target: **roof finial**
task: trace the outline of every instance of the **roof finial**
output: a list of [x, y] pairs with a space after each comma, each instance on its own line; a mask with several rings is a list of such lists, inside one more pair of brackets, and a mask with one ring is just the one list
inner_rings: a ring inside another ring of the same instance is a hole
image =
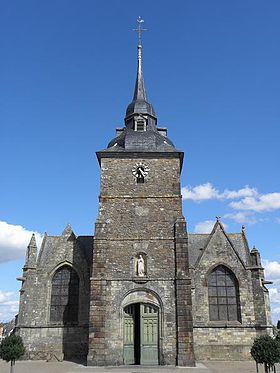
[[141, 33], [144, 31], [146, 31], [148, 30], [143, 28], [142, 29], [141, 24], [145, 22], [144, 21], [141, 17], [140, 15], [137, 20], [138, 24], [138, 25], [137, 29], [133, 29], [138, 33], [138, 47], [141, 47], [142, 45], [141, 37]]
[[142, 69], [142, 47], [141, 34], [142, 32], [148, 30], [141, 27], [142, 23], [144, 23], [144, 20], [139, 16], [137, 20], [138, 24], [138, 28], [133, 30], [138, 32], [138, 47], [137, 45], [138, 52], [138, 60], [137, 75], [134, 93], [133, 100], [134, 101], [138, 100], [142, 100], [147, 101], [147, 98], [144, 85], [144, 81]]

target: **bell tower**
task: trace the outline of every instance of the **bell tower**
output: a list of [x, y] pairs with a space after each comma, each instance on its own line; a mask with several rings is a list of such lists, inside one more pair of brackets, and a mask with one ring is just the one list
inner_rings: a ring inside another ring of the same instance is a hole
[[149, 103], [145, 89], [142, 67], [142, 47], [141, 36], [143, 19], [138, 18], [137, 72], [135, 86], [132, 102], [128, 105], [124, 121], [125, 127], [117, 130], [116, 137], [110, 141], [106, 149], [96, 152], [101, 170], [99, 205], [99, 211], [95, 226], [90, 302], [90, 317], [88, 365], [121, 365], [125, 364], [162, 365], [194, 365], [192, 321], [191, 286], [188, 261], [188, 247], [186, 225], [182, 212], [182, 200], [180, 188], [180, 175], [184, 153], [178, 150], [167, 136], [167, 129], [157, 127], [157, 118], [153, 106]]

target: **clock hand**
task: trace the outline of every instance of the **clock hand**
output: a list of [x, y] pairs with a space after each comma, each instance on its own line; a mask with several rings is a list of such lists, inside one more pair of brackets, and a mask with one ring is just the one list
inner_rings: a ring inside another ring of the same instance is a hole
[[144, 177], [145, 176], [144, 172], [140, 167], [139, 170], [142, 176]]

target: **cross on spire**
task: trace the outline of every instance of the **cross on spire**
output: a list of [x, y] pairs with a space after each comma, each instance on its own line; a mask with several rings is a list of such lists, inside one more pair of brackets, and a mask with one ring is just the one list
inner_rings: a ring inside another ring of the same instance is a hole
[[141, 17], [140, 15], [137, 20], [138, 24], [138, 27], [135, 29], [132, 30], [135, 31], [138, 33], [138, 46], [139, 46], [143, 45], [141, 43], [141, 33], [145, 31], [147, 31], [147, 29], [141, 27], [142, 23], [144, 23], [144, 21]]

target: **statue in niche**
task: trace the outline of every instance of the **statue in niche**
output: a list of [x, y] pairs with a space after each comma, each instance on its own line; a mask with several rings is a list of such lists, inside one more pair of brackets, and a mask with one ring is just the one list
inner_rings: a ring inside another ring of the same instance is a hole
[[138, 260], [137, 258], [137, 273], [139, 277], [144, 277], [145, 275], [145, 263], [144, 259], [140, 253]]

